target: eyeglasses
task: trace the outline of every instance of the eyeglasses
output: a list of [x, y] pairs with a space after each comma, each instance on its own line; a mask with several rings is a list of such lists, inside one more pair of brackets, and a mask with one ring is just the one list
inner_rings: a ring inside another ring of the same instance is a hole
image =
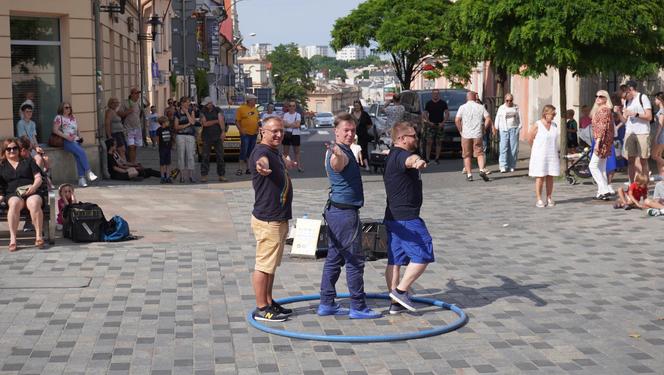
[[19, 150], [19, 147], [15, 146], [11, 147], [8, 147], [4, 150], [7, 152], [11, 152], [9, 153], [16, 152]]
[[413, 133], [414, 134], [406, 134], [402, 135], [403, 138], [408, 137], [413, 137], [411, 138], [415, 139], [417, 138], [417, 134]]
[[265, 131], [267, 131], [274, 134], [283, 134], [284, 132], [284, 130], [282, 129], [273, 130], [265, 128], [262, 129]]

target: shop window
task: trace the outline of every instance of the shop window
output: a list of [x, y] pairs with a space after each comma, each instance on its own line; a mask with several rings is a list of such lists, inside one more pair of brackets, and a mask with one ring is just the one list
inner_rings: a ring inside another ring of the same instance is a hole
[[35, 107], [33, 113], [33, 120], [36, 124], [39, 142], [45, 143], [50, 135], [53, 121], [59, 104], [62, 99], [61, 68], [61, 49], [59, 19], [55, 18], [27, 17], [15, 17], [11, 16], [10, 21], [12, 88], [14, 127], [19, 120], [20, 106], [28, 97], [32, 97]]

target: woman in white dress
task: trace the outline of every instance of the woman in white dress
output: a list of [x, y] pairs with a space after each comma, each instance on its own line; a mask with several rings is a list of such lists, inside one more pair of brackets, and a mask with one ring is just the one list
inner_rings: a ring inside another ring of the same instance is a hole
[[[553, 120], [556, 114], [555, 106], [550, 105], [546, 105], [543, 110], [541, 119], [534, 124], [530, 125], [528, 132], [528, 139], [532, 146], [529, 168], [529, 176], [536, 178], [535, 185], [535, 191], [537, 200], [536, 207], [542, 208], [548, 206], [552, 208], [555, 204], [552, 197], [554, 177], [560, 175], [559, 151], [559, 131], [558, 126]], [[542, 199], [543, 184], [546, 184], [546, 204]]]

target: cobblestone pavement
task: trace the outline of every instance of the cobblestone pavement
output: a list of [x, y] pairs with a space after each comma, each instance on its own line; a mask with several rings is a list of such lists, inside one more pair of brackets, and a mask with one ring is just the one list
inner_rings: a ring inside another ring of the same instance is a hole
[[[556, 185], [556, 208], [535, 209], [531, 179], [500, 175], [490, 184], [478, 181], [451, 188], [447, 182], [463, 180], [459, 172], [425, 174], [425, 204], [422, 215], [432, 233], [437, 259], [413, 288], [417, 293], [460, 305], [471, 318], [464, 328], [441, 336], [403, 342], [372, 344], [327, 343], [289, 339], [260, 332], [247, 325], [245, 315], [255, 305], [249, 276], [253, 266], [253, 236], [248, 225], [254, 196], [247, 183], [169, 186], [145, 184], [87, 188], [78, 192], [80, 200], [98, 202], [108, 215], [121, 214], [141, 239], [124, 243], [75, 244], [62, 240], [44, 252], [25, 247], [16, 253], [8, 254], [4, 240], [0, 253], [0, 374], [311, 374], [522, 374], [618, 374], [647, 373], [664, 374], [664, 219], [645, 217], [643, 212], [614, 210], [607, 204], [588, 201], [594, 187]], [[426, 307], [421, 313], [389, 316], [373, 321], [351, 321], [345, 318], [316, 317], [314, 303], [295, 303], [296, 316], [277, 327], [326, 334], [380, 334], [420, 330], [452, 321], [454, 314]], [[275, 295], [281, 297], [318, 292], [323, 261], [285, 258], [276, 278]], [[318, 216], [327, 193], [324, 188], [298, 178], [295, 183], [294, 215]], [[385, 200], [381, 178], [367, 175], [364, 179], [368, 198], [362, 217], [381, 218]], [[384, 292], [384, 260], [367, 263], [365, 276], [367, 292]], [[385, 301], [371, 300], [372, 306], [385, 311]], [[346, 291], [343, 276], [338, 291]]]

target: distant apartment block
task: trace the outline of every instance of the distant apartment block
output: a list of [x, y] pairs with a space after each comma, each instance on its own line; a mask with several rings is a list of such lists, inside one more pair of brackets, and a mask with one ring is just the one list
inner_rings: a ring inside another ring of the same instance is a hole
[[251, 45], [248, 50], [248, 56], [261, 56], [263, 57], [272, 52], [274, 49], [273, 45], [269, 43], [258, 43]]
[[311, 46], [309, 46], [301, 47], [301, 56], [306, 58], [310, 58], [317, 55], [322, 56], [330, 56], [330, 52], [331, 50], [329, 46], [315, 45]]
[[363, 59], [367, 56], [366, 48], [362, 47], [352, 46], [343, 48], [336, 53], [336, 60], [342, 60], [347, 61]]

